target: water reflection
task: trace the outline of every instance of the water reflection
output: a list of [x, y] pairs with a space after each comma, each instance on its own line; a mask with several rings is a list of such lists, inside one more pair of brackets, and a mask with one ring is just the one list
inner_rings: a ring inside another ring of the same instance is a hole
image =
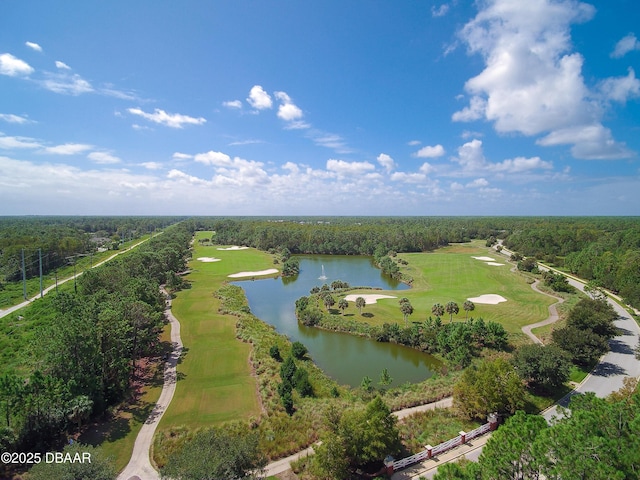
[[[294, 278], [234, 282], [245, 290], [251, 310], [256, 316], [275, 326], [279, 332], [285, 334], [293, 341], [300, 341], [306, 345], [313, 360], [329, 375], [340, 383], [358, 386], [364, 376], [369, 376], [376, 384], [382, 370], [386, 368], [397, 385], [407, 382], [421, 381], [431, 376], [433, 371], [438, 369], [440, 363], [431, 356], [399, 345], [377, 342], [352, 335], [325, 331], [299, 324], [295, 316], [295, 299], [308, 294], [311, 289], [336, 280], [346, 281], [353, 286], [368, 286], [391, 290], [401, 290], [409, 287], [385, 276], [375, 267], [369, 257], [337, 256], [300, 256], [300, 274]], [[325, 280], [319, 280], [324, 270]], [[351, 304], [350, 309], [356, 308]]]

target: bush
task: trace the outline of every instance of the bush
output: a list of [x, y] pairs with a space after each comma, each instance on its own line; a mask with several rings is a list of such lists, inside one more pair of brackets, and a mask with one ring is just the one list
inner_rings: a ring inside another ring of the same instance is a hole
[[303, 359], [308, 352], [308, 349], [301, 342], [297, 341], [292, 344], [292, 348], [291, 350], [292, 356], [298, 359]]

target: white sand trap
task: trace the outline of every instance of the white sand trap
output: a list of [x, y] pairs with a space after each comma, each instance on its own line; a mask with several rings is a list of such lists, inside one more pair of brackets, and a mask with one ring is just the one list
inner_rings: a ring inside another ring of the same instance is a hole
[[224, 251], [225, 251], [244, 250], [249, 248], [250, 247], [242, 246], [230, 246], [232, 247], [222, 248], [217, 248], [217, 250]]
[[222, 260], [217, 258], [211, 257], [198, 257], [197, 260], [203, 262], [208, 263], [213, 262], [217, 262]]
[[506, 264], [495, 262], [487, 262], [486, 261], [487, 265], [496, 266], [502, 266]]
[[269, 270], [255, 271], [241, 272], [229, 275], [228, 276], [228, 277], [233, 278], [238, 278], [251, 277], [267, 275], [278, 273], [278, 269], [267, 269]]
[[474, 256], [471, 257], [473, 258], [481, 261], [488, 262], [495, 262], [495, 259], [490, 257], [482, 256], [478, 257]]
[[466, 299], [475, 303], [482, 304], [487, 304], [494, 305], [502, 302], [506, 302], [508, 300], [500, 295], [494, 294], [485, 294], [480, 296]]
[[364, 298], [366, 304], [376, 304], [378, 299], [398, 298], [394, 296], [375, 294], [351, 294], [344, 297], [348, 301], [355, 302], [358, 297]]

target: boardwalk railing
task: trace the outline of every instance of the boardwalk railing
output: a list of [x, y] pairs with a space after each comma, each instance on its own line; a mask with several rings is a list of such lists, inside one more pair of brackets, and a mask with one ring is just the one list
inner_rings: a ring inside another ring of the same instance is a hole
[[493, 414], [489, 416], [489, 422], [467, 433], [461, 431], [458, 436], [440, 444], [434, 447], [427, 445], [425, 450], [413, 455], [393, 462], [391, 473], [426, 459], [429, 459], [437, 455], [441, 454], [467, 442], [472, 439], [482, 435], [497, 428], [497, 416]]

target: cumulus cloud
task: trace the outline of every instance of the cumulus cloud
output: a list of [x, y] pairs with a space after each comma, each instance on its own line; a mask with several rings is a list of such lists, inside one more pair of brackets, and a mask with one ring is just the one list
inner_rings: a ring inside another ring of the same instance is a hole
[[468, 182], [466, 186], [470, 188], [475, 188], [486, 187], [490, 184], [489, 183], [485, 178], [478, 178], [469, 183]]
[[74, 155], [82, 153], [88, 150], [94, 149], [92, 145], [84, 144], [71, 143], [63, 144], [51, 147], [45, 147], [42, 151], [42, 153], [60, 155]]
[[423, 183], [427, 178], [426, 174], [421, 173], [394, 172], [390, 177], [392, 181], [407, 183], [412, 183], [414, 184]]
[[121, 162], [121, 159], [107, 152], [102, 151], [90, 152], [87, 157], [95, 163], [104, 165], [109, 164], [116, 164]]
[[392, 171], [395, 167], [396, 165], [392, 157], [391, 158], [388, 154], [382, 153], [377, 157], [377, 159], [378, 163], [385, 168], [385, 169], [388, 173]]
[[640, 96], [640, 81], [635, 76], [635, 72], [632, 68], [628, 68], [628, 75], [624, 77], [611, 77], [604, 80], [600, 85], [600, 90], [603, 94], [606, 100], [611, 100], [624, 103], [630, 98], [636, 97]]
[[193, 117], [181, 114], [170, 114], [160, 109], [154, 109], [154, 113], [149, 113], [145, 112], [139, 108], [129, 108], [128, 112], [132, 114], [140, 116], [152, 122], [174, 128], [183, 128], [184, 125], [201, 125], [206, 123], [206, 119], [202, 117]]
[[484, 155], [482, 145], [482, 141], [475, 139], [458, 147], [458, 156], [451, 160], [461, 165], [463, 169], [462, 173], [469, 175], [488, 172], [495, 173], [504, 173], [511, 174], [522, 173], [535, 170], [549, 170], [553, 168], [552, 163], [543, 160], [536, 156], [531, 158], [519, 157], [512, 159], [506, 159], [500, 162], [489, 162]]
[[22, 60], [17, 58], [9, 53], [0, 54], [0, 74], [10, 76], [27, 76], [34, 72], [34, 69], [29, 64]]
[[36, 50], [34, 51], [42, 52], [43, 50], [41, 46], [39, 44], [32, 42], [27, 41], [26, 43], [25, 41], [25, 45], [31, 49]]
[[375, 169], [374, 165], [368, 162], [348, 162], [341, 160], [331, 159], [327, 161], [326, 167], [328, 171], [334, 172], [340, 176], [355, 176], [364, 174]]
[[439, 144], [434, 146], [426, 146], [415, 152], [412, 156], [419, 158], [436, 158], [444, 155], [445, 151], [442, 145]]
[[[561, 132], [566, 143], [573, 145], [572, 152], [579, 151], [588, 156], [584, 145], [577, 146], [583, 136], [568, 137], [570, 132], [578, 133], [585, 126], [606, 131], [601, 123], [606, 104], [586, 86], [582, 73], [584, 58], [580, 53], [572, 52], [570, 29], [572, 24], [588, 21], [594, 16], [595, 7], [575, 0], [540, 0], [533, 2], [516, 2], [509, 0], [488, 0], [481, 3], [481, 11], [461, 29], [460, 37], [467, 45], [470, 53], [478, 53], [484, 58], [485, 68], [481, 73], [466, 82], [465, 89], [470, 96], [469, 105], [452, 115], [453, 121], [470, 121], [484, 118], [493, 123], [496, 130], [501, 133], [516, 132], [531, 136], [547, 133], [553, 138], [555, 132]], [[603, 82], [601, 89], [612, 99], [626, 99], [636, 91], [635, 76]], [[620, 152], [626, 149], [619, 145], [589, 143], [594, 155], [603, 155], [605, 151]], [[599, 136], [604, 141], [615, 140]], [[617, 152], [612, 158], [619, 158]]]
[[246, 99], [250, 106], [258, 110], [268, 109], [272, 108], [272, 100], [268, 93], [260, 85], [256, 85], [251, 88], [248, 99]]
[[144, 162], [140, 164], [140, 165], [149, 170], [159, 170], [163, 168], [163, 164], [162, 164], [158, 162]]
[[[228, 155], [221, 152], [215, 151], [209, 151], [210, 152], [196, 154], [193, 158], [197, 162], [202, 163], [206, 165], [217, 166], [227, 166], [231, 165], [231, 157]], [[175, 153], [174, 156], [175, 159]]]
[[634, 33], [629, 33], [619, 41], [616, 44], [614, 49], [610, 55], [613, 58], [620, 58], [628, 53], [633, 51], [640, 50], [640, 42], [636, 37]]
[[626, 158], [632, 155], [631, 151], [627, 149], [624, 143], [614, 141], [611, 130], [599, 124], [597, 125], [585, 125], [566, 128], [557, 130], [538, 140], [537, 143], [544, 146], [559, 145], [572, 145], [571, 150], [572, 155], [576, 158], [589, 160], [594, 159], [613, 159]]
[[176, 160], [189, 160], [193, 158], [193, 155], [183, 153], [179, 152], [175, 152], [172, 156], [173, 159]]

